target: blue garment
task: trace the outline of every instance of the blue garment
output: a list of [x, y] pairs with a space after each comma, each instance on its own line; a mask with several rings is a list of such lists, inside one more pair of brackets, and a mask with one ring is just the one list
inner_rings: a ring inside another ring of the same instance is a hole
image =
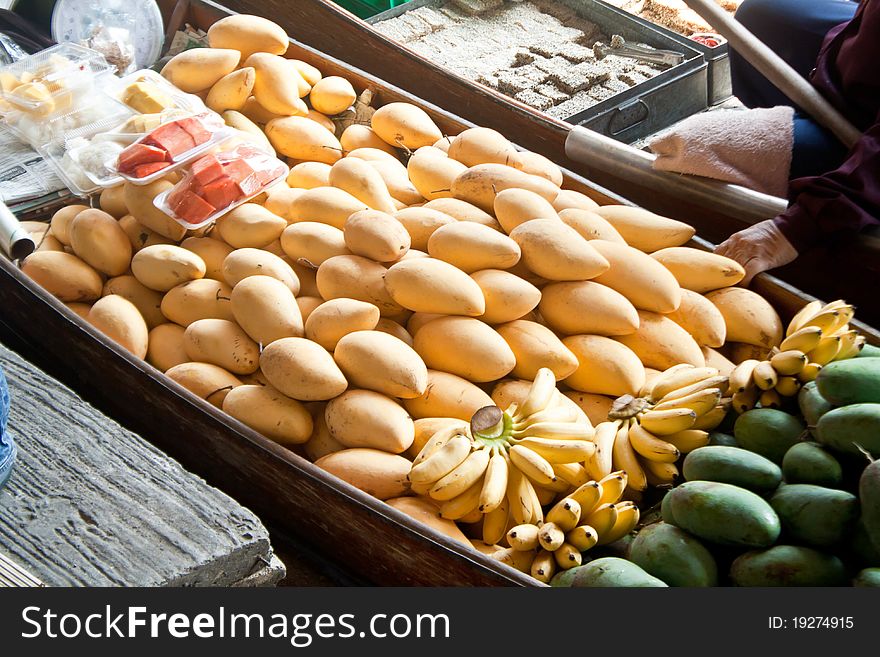
[[1, 368], [0, 370], [0, 488], [4, 485], [8, 479], [16, 456], [16, 448], [11, 436], [6, 430], [9, 413], [9, 394], [6, 380]]
[[[830, 29], [852, 19], [859, 4], [850, 0], [745, 0], [737, 10], [736, 17], [740, 22], [804, 77], [808, 77], [815, 65], [823, 40]], [[797, 106], [732, 48], [729, 55], [730, 59], [733, 92], [748, 108], [787, 105], [795, 107], [793, 156], [790, 179], [819, 175], [837, 169], [847, 156], [847, 150], [832, 133], [798, 110]]]

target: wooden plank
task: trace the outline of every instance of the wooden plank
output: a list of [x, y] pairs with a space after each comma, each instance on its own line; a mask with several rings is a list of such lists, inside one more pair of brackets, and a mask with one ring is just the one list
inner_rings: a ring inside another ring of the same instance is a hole
[[0, 494], [0, 544], [11, 559], [51, 586], [128, 586], [233, 585], [259, 573], [256, 582], [269, 585], [283, 576], [283, 566], [269, 573], [265, 567], [272, 555], [267, 529], [253, 513], [186, 470], [156, 448], [79, 399], [75, 393], [0, 344], [0, 363], [9, 382], [12, 402], [9, 425], [20, 450], [11, 478]]

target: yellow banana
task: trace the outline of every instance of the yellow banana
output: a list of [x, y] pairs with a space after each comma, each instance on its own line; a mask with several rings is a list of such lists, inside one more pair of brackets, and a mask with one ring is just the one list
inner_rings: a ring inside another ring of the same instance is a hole
[[588, 482], [590, 477], [582, 463], [567, 463], [565, 464], [553, 464], [554, 471], [559, 479], [576, 488]]
[[603, 495], [603, 488], [597, 481], [590, 481], [579, 487], [568, 496], [578, 502], [581, 508], [581, 516], [583, 517], [593, 511], [599, 504], [599, 502]]
[[565, 535], [561, 528], [550, 522], [546, 522], [539, 528], [538, 535], [538, 544], [545, 550], [552, 552], [559, 548], [565, 542]]
[[779, 376], [790, 376], [798, 374], [808, 362], [805, 353], [799, 350], [788, 350], [779, 352], [770, 358], [770, 363]]
[[638, 416], [637, 420], [645, 430], [658, 436], [662, 436], [678, 432], [690, 428], [694, 423], [698, 415], [692, 410], [686, 409], [654, 410], [650, 410]]
[[660, 402], [651, 410], [664, 410], [682, 408], [687, 408], [694, 411], [698, 417], [708, 412], [717, 405], [721, 398], [723, 392], [718, 388], [708, 388], [690, 394], [680, 398]]
[[[612, 452], [612, 463], [615, 470], [623, 470], [627, 473], [628, 485], [635, 490], [644, 490], [647, 486], [644, 472], [631, 445], [628, 435], [628, 422], [622, 424], [615, 437]], [[598, 529], [594, 523], [588, 523]]]
[[530, 574], [536, 579], [544, 583], [548, 583], [552, 578], [556, 571], [556, 560], [551, 552], [539, 551], [532, 564], [530, 570]]
[[428, 440], [413, 461], [413, 466], [419, 465], [445, 445], [455, 436], [463, 433], [462, 428], [458, 425], [452, 425], [439, 430]]
[[553, 554], [554, 558], [559, 569], [566, 570], [582, 565], [582, 556], [579, 550], [574, 546], [568, 543], [563, 543]]
[[527, 436], [551, 439], [578, 440], [585, 441], [593, 440], [594, 431], [586, 423], [578, 422], [538, 422], [521, 431], [514, 430], [513, 435], [518, 438]]
[[[536, 488], [527, 476], [523, 476], [521, 480], [521, 485], [523, 489], [530, 508], [530, 522], [534, 524], [540, 524], [544, 519], [542, 504], [537, 492]], [[551, 497], [548, 502], [552, 500]]]
[[515, 444], [527, 448], [543, 457], [551, 464], [561, 464], [583, 462], [592, 455], [596, 448], [594, 443], [584, 440], [573, 440], [554, 438], [542, 438], [531, 436], [515, 440]]
[[632, 531], [638, 523], [640, 516], [638, 507], [633, 502], [622, 502], [615, 505], [617, 512], [615, 522], [611, 529], [599, 538], [599, 545], [604, 545], [620, 539]]
[[785, 377], [780, 377], [774, 390], [783, 397], [791, 397], [797, 394], [801, 386], [801, 385], [796, 376], [783, 376]]
[[507, 529], [509, 516], [509, 509], [507, 500], [503, 500], [500, 505], [492, 511], [485, 514], [483, 518], [482, 534], [484, 542], [488, 544], [493, 545], [500, 541], [505, 534]]
[[505, 498], [507, 486], [509, 465], [506, 458], [499, 452], [495, 452], [491, 457], [487, 466], [483, 480], [479, 502], [479, 509], [484, 513], [489, 513], [500, 506]]
[[698, 417], [694, 424], [692, 425], [692, 429], [711, 431], [721, 424], [728, 412], [730, 404], [720, 404], [705, 414]]
[[754, 369], [753, 376], [755, 383], [759, 390], [767, 390], [771, 389], [775, 386], [778, 379], [778, 374], [769, 361], [761, 361]]
[[465, 524], [474, 524], [479, 522], [483, 519], [483, 515], [476, 506], [470, 512], [460, 518], [458, 522]]
[[551, 464], [545, 459], [534, 451], [519, 445], [513, 445], [509, 451], [509, 456], [513, 465], [535, 482], [543, 485], [550, 484], [556, 480], [556, 476]]
[[807, 354], [809, 362], [818, 364], [823, 366], [834, 360], [841, 346], [841, 336], [830, 336], [824, 337], [818, 346]]
[[778, 392], [774, 389], [770, 389], [762, 392], [759, 398], [759, 403], [762, 408], [779, 408], [781, 405], [781, 398]]
[[855, 312], [855, 307], [842, 300], [839, 300], [825, 306], [824, 311], [833, 310], [837, 312], [838, 316], [834, 323], [827, 329], [826, 334], [838, 332], [853, 319]]
[[853, 330], [849, 330], [837, 335], [841, 338], [841, 343], [837, 353], [833, 360], [842, 360], [857, 356], [861, 348], [859, 341], [859, 335], [857, 331]]
[[737, 413], [740, 414], [752, 409], [756, 404], [761, 391], [756, 386], [743, 392], [735, 393], [732, 398], [732, 406]]
[[792, 335], [806, 325], [807, 321], [823, 309], [822, 301], [815, 300], [808, 303], [799, 311], [794, 316], [788, 326], [786, 335]]
[[568, 532], [578, 524], [581, 514], [581, 508], [579, 503], [574, 499], [570, 497], [566, 497], [555, 504], [547, 513], [545, 519], [546, 522], [554, 524], [564, 532]]
[[560, 490], [555, 490], [552, 488], [535, 485], [534, 482], [532, 485], [539, 503], [542, 507], [553, 503], [557, 498], [559, 493], [568, 493], [571, 487], [564, 482], [558, 480], [552, 486], [557, 487], [562, 483], [564, 487]]
[[507, 540], [510, 547], [520, 551], [535, 550], [538, 546], [538, 538], [539, 528], [531, 524], [521, 524], [510, 529], [507, 533]]
[[531, 522], [532, 511], [531, 500], [531, 494], [526, 491], [523, 485], [523, 481], [527, 479], [520, 470], [509, 464], [508, 482], [506, 496], [508, 502], [510, 515], [513, 520], [516, 524], [520, 524]]
[[753, 375], [755, 367], [761, 362], [755, 359], [748, 359], [739, 364], [733, 371], [730, 376], [730, 382], [729, 387], [732, 394], [744, 392], [754, 385]]
[[596, 432], [594, 440], [596, 447], [594, 454], [587, 460], [585, 465], [590, 476], [596, 480], [602, 479], [612, 471], [612, 457], [613, 447], [618, 429], [620, 425], [620, 421], [610, 422], [599, 423], [596, 428]]
[[[491, 451], [485, 447], [474, 451], [457, 467], [437, 481], [429, 492], [430, 497], [439, 501], [449, 500], [463, 493], [476, 483], [482, 480], [491, 457]], [[477, 505], [479, 502], [479, 495], [477, 495]]]
[[554, 405], [526, 417], [522, 420], [513, 424], [514, 433], [519, 433], [528, 434], [527, 429], [532, 426], [539, 423], [560, 423], [565, 424], [574, 422], [578, 419], [568, 406], [556, 406]]
[[490, 557], [496, 560], [524, 573], [530, 573], [532, 565], [537, 556], [537, 551], [519, 551], [512, 548], [505, 548], [492, 554]]
[[867, 341], [865, 336], [859, 334], [855, 339], [853, 344], [849, 347], [845, 353], [841, 351], [835, 356], [835, 360], [839, 360], [857, 357], [864, 347]]
[[688, 386], [672, 391], [658, 401], [658, 404], [680, 399], [710, 388], [722, 388], [729, 385], [729, 377], [717, 374], [705, 378]]
[[792, 350], [798, 350], [805, 353], [811, 350], [817, 346], [822, 337], [822, 332], [821, 328], [813, 326], [808, 326], [797, 331], [785, 338], [781, 343], [779, 348], [781, 352]]
[[451, 472], [466, 460], [471, 452], [472, 440], [466, 436], [457, 434], [452, 437], [441, 447], [417, 465], [413, 466], [409, 474], [410, 481], [414, 484], [423, 484], [435, 482]]
[[803, 384], [815, 380], [823, 366], [816, 363], [808, 363], [804, 368], [797, 376], [798, 380]]
[[[461, 520], [476, 510], [479, 514], [479, 501], [482, 482], [478, 480], [466, 490], [457, 496], [443, 502], [440, 506], [440, 513], [441, 517], [452, 520]], [[475, 520], [479, 520], [478, 516]]]
[[617, 510], [614, 504], [602, 504], [594, 510], [591, 514], [583, 519], [584, 524], [588, 525], [593, 528], [600, 539], [603, 535], [608, 533], [614, 525], [617, 515]]
[[814, 326], [818, 327], [823, 331], [823, 335], [829, 335], [833, 333], [836, 327], [842, 325], [846, 321], [840, 322], [842, 315], [838, 310], [832, 309], [820, 311], [806, 322], [803, 326]]
[[581, 552], [587, 551], [598, 543], [598, 534], [594, 528], [588, 525], [579, 525], [570, 531], [566, 537], [566, 541]]
[[680, 453], [678, 449], [673, 445], [663, 440], [658, 438], [647, 431], [636, 422], [632, 422], [629, 427], [629, 440], [634, 450], [641, 456], [646, 459], [664, 462], [674, 462], [678, 460]]
[[649, 462], [645, 462], [646, 475], [651, 484], [655, 486], [669, 486], [673, 485], [675, 477], [679, 475], [679, 470], [675, 464], [669, 463]]
[[601, 491], [601, 495], [593, 508], [606, 503], [614, 503], [618, 501], [625, 491], [628, 481], [627, 473], [622, 470], [613, 472], [598, 482]]
[[682, 454], [686, 454], [700, 447], [708, 445], [709, 441], [709, 435], [707, 431], [703, 430], [690, 429], [671, 435], [665, 436], [664, 439], [675, 446]]
[[553, 398], [556, 391], [556, 378], [552, 371], [548, 368], [541, 367], [538, 371], [533, 381], [526, 397], [519, 406], [514, 416], [514, 422], [517, 422], [533, 414], [541, 411], [548, 407]]
[[707, 378], [718, 375], [718, 370], [710, 367], [696, 367], [688, 366], [680, 368], [677, 366], [667, 370], [657, 377], [651, 390], [650, 399], [655, 400], [660, 400], [675, 391], [697, 383]]

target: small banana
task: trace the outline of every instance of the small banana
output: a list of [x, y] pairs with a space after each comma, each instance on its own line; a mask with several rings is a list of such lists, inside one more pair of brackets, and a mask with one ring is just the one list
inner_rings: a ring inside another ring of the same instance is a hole
[[809, 362], [818, 364], [823, 366], [834, 360], [837, 355], [841, 345], [841, 336], [824, 337], [818, 346], [807, 354]]
[[729, 385], [729, 377], [718, 374], [705, 378], [688, 386], [672, 391], [658, 401], [658, 403], [668, 402], [686, 397], [710, 388], [720, 388]]
[[[524, 475], [521, 480], [521, 485], [523, 489], [530, 508], [530, 521], [534, 524], [539, 524], [543, 522], [544, 518], [542, 504], [537, 492], [536, 488], [529, 479]], [[549, 502], [552, 498], [546, 500]]]
[[553, 464], [554, 471], [559, 479], [576, 488], [588, 482], [591, 479], [584, 465], [580, 463], [568, 463], [566, 464]]
[[594, 507], [607, 503], [614, 503], [618, 501], [623, 494], [627, 486], [628, 478], [625, 471], [622, 470], [613, 472], [598, 482], [601, 491], [601, 495], [595, 504]]
[[808, 326], [797, 331], [785, 338], [781, 343], [779, 348], [781, 352], [792, 350], [797, 350], [805, 353], [815, 348], [819, 343], [822, 337], [822, 332], [821, 328], [813, 326]]
[[583, 462], [592, 455], [596, 448], [594, 443], [584, 440], [549, 438], [530, 436], [515, 441], [516, 444], [535, 452], [546, 459], [550, 465]]
[[730, 408], [729, 399], [727, 404], [720, 404], [705, 414], [698, 417], [694, 424], [692, 425], [692, 429], [709, 431], [718, 427], [725, 418]]
[[[628, 485], [635, 490], [643, 490], [648, 486], [644, 473], [629, 439], [628, 432], [628, 420], [617, 430], [612, 450], [612, 466], [616, 470], [623, 470], [627, 473]], [[588, 523], [598, 529], [594, 523]]]
[[536, 549], [538, 546], [538, 539], [539, 529], [536, 525], [528, 524], [521, 524], [510, 529], [507, 533], [507, 539], [509, 546], [519, 551], [527, 551]]
[[860, 352], [864, 344], [865, 339], [854, 330], [849, 330], [837, 335], [841, 338], [841, 343], [837, 353], [833, 360], [842, 360], [854, 357]]
[[646, 459], [664, 462], [676, 462], [680, 456], [680, 452], [674, 445], [651, 434], [636, 422], [630, 424], [628, 437], [633, 448], [640, 456]]
[[718, 375], [718, 370], [710, 367], [698, 367], [688, 366], [679, 368], [669, 368], [656, 378], [649, 397], [653, 400], [661, 400], [671, 393], [698, 383], [710, 377]]
[[513, 467], [509, 467], [509, 474], [506, 495], [509, 507], [510, 515], [516, 524], [520, 524], [531, 522], [532, 511], [531, 500], [531, 493], [526, 491], [523, 482], [526, 478], [519, 469]]
[[633, 503], [628, 501], [615, 504], [617, 515], [614, 524], [611, 529], [599, 538], [599, 545], [604, 545], [613, 542], [622, 538], [633, 530], [638, 523], [640, 517], [639, 508]]
[[484, 477], [479, 500], [479, 509], [484, 513], [490, 513], [501, 505], [504, 500], [507, 487], [509, 465], [507, 459], [497, 450], [490, 459]]
[[447, 443], [455, 436], [463, 433], [462, 428], [458, 425], [452, 425], [438, 431], [428, 440], [413, 461], [413, 466], [418, 465], [435, 453]]
[[554, 558], [559, 569], [566, 570], [582, 565], [582, 556], [580, 552], [576, 547], [569, 543], [563, 543], [553, 554]]
[[682, 454], [686, 454], [700, 447], [708, 445], [709, 441], [709, 433], [704, 430], [690, 429], [678, 433], [665, 436], [664, 439], [677, 448]]
[[[463, 493], [469, 488], [482, 479], [491, 457], [491, 451], [486, 448], [480, 448], [470, 453], [463, 462], [443, 477], [430, 489], [429, 494], [433, 499], [440, 501], [450, 500]], [[479, 494], [476, 501], [479, 502]]]
[[807, 321], [811, 318], [823, 308], [823, 304], [819, 300], [815, 300], [808, 303], [799, 311], [795, 315], [789, 324], [786, 335], [790, 336], [802, 328], [803, 328]]
[[801, 384], [795, 376], [783, 376], [785, 377], [780, 377], [774, 390], [783, 397], [791, 397], [797, 394], [801, 386]]
[[803, 326], [815, 326], [821, 329], [824, 335], [831, 335], [837, 328], [847, 321], [839, 321], [844, 317], [838, 310], [832, 309], [820, 311], [807, 321]]
[[656, 486], [669, 486], [673, 485], [675, 477], [679, 474], [678, 467], [674, 464], [670, 463], [650, 462], [646, 462], [646, 475], [651, 483]]
[[806, 354], [802, 351], [798, 350], [787, 350], [778, 353], [771, 357], [770, 363], [779, 375], [784, 376], [790, 376], [797, 375], [808, 362]]
[[561, 546], [565, 540], [565, 535], [561, 528], [550, 522], [546, 522], [539, 528], [538, 535], [538, 542], [541, 547], [549, 552], [553, 552]]
[[762, 392], [758, 401], [762, 408], [779, 408], [781, 405], [781, 398], [778, 392], [774, 389], [770, 389]]
[[753, 387], [743, 392], [735, 393], [732, 398], [732, 406], [737, 413], [741, 414], [753, 408], [756, 404], [761, 391], [757, 387]]
[[543, 551], [539, 551], [531, 565], [530, 570], [530, 574], [536, 579], [544, 583], [549, 583], [556, 571], [556, 561], [552, 552]]
[[531, 574], [532, 565], [537, 557], [537, 551], [519, 551], [512, 548], [504, 548], [493, 553], [490, 557], [496, 560], [524, 573]]
[[823, 366], [816, 363], [808, 363], [804, 368], [797, 376], [798, 380], [803, 384], [815, 380]]
[[540, 368], [531, 385], [527, 396], [519, 406], [513, 419], [515, 423], [533, 414], [541, 411], [548, 407], [554, 396], [557, 390], [555, 374], [548, 368]]
[[538, 422], [521, 431], [514, 430], [513, 435], [516, 438], [531, 436], [549, 439], [559, 439], [588, 441], [593, 439], [594, 431], [586, 423], [568, 422]]
[[566, 493], [570, 491], [570, 486], [558, 480], [553, 486], [557, 486], [561, 483], [564, 485], [562, 490], [554, 490], [551, 488], [535, 485], [533, 482], [532, 486], [534, 490], [539, 504], [543, 507], [552, 504], [557, 498], [559, 493]]
[[570, 497], [566, 497], [555, 504], [547, 513], [545, 517], [545, 521], [553, 524], [560, 528], [563, 532], [567, 532], [574, 528], [578, 524], [581, 514], [581, 506], [576, 500]]
[[755, 368], [753, 374], [754, 381], [759, 390], [767, 390], [771, 389], [775, 386], [778, 379], [778, 374], [769, 361], [761, 361]]
[[690, 428], [696, 420], [697, 415], [692, 409], [671, 409], [669, 410], [650, 410], [642, 414], [638, 417], [638, 421], [644, 429], [657, 436], [662, 436], [678, 432]]
[[600, 538], [611, 530], [616, 520], [617, 514], [617, 510], [614, 504], [602, 504], [594, 510], [591, 514], [585, 517], [581, 522], [595, 529], [597, 534]]
[[832, 333], [840, 331], [844, 327], [852, 320], [855, 314], [855, 307], [842, 300], [839, 300], [827, 305], [823, 311], [834, 309], [839, 314], [835, 322], [828, 329], [827, 333]]
[[579, 525], [570, 531], [566, 537], [566, 541], [580, 551], [584, 552], [595, 546], [598, 541], [598, 534], [594, 528], [588, 525]]
[[567, 496], [578, 502], [581, 508], [581, 517], [589, 514], [598, 506], [603, 494], [603, 487], [596, 481], [590, 481], [579, 487]]
[[745, 392], [754, 385], [753, 373], [755, 368], [760, 361], [753, 359], [749, 359], [739, 364], [733, 371], [730, 376], [730, 390], [733, 394]]
[[551, 464], [544, 458], [535, 452], [519, 445], [514, 445], [509, 449], [509, 454], [512, 464], [525, 474], [529, 478], [539, 484], [545, 485], [550, 484], [557, 480]]
[[[482, 485], [482, 481], [477, 481], [466, 490], [457, 496], [443, 502], [440, 506], [440, 513], [441, 517], [452, 520], [462, 520], [474, 511], [479, 512], [479, 501]], [[478, 516], [475, 520], [479, 520]]]
[[594, 454], [587, 460], [586, 467], [589, 474], [594, 480], [600, 480], [612, 471], [612, 457], [613, 447], [618, 429], [620, 425], [620, 421], [613, 422], [609, 421], [598, 424], [596, 428], [596, 432], [594, 440], [596, 447]]
[[417, 465], [413, 466], [409, 474], [410, 481], [414, 484], [424, 484], [435, 482], [451, 472], [466, 460], [471, 451], [471, 440], [466, 436], [457, 434], [452, 437], [441, 447]]
[[488, 544], [493, 545], [500, 541], [505, 534], [507, 529], [509, 516], [508, 500], [504, 499], [501, 504], [492, 511], [487, 513], [483, 517], [483, 525], [482, 529], [483, 541]]
[[687, 408], [694, 411], [698, 417], [708, 412], [718, 404], [723, 394], [719, 388], [712, 387], [701, 390], [679, 398], [661, 402], [654, 406], [652, 410], [665, 410], [672, 409]]

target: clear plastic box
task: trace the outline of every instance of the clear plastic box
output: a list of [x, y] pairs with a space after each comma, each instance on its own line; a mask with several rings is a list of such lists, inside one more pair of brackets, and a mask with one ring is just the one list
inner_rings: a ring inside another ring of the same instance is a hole
[[[196, 114], [206, 111], [206, 106], [198, 96], [181, 91], [158, 73], [148, 68], [136, 71], [121, 78], [116, 78], [108, 85], [107, 92], [119, 102], [126, 103], [126, 91], [133, 85], [139, 82], [144, 82], [156, 87], [159, 91], [167, 96], [172, 102], [172, 106], [164, 109], [179, 109]], [[136, 107], [131, 107], [136, 113], [151, 113], [153, 112], [142, 112]]]

